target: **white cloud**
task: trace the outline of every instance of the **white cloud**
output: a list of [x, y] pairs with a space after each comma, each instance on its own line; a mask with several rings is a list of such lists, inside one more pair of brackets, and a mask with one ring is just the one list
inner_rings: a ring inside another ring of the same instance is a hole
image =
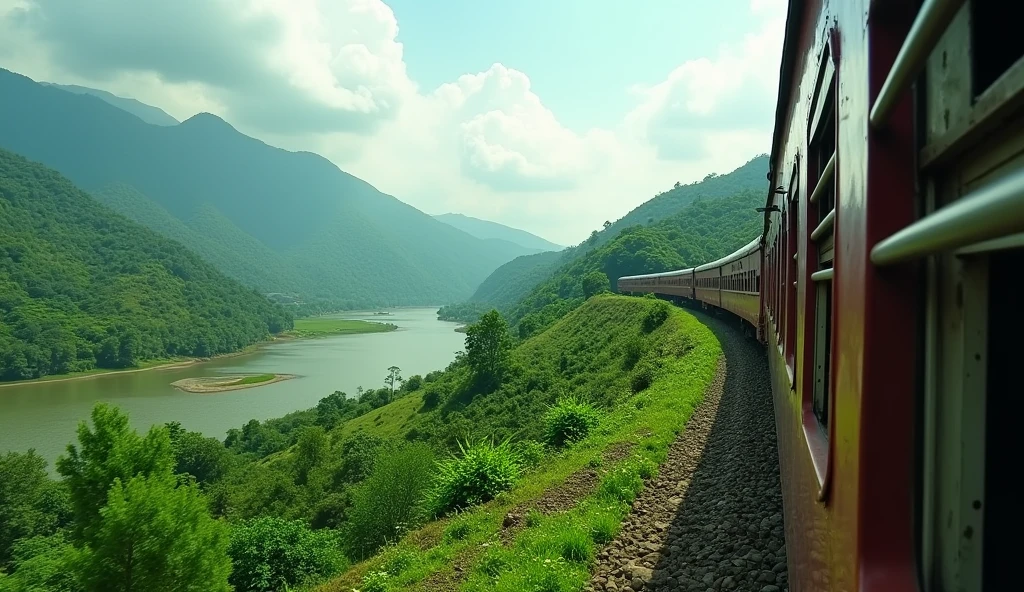
[[736, 45], [721, 47], [715, 54], [681, 64], [657, 84], [632, 89], [638, 102], [617, 127], [578, 133], [565, 127], [532, 89], [528, 74], [498, 64], [432, 89], [420, 89], [407, 75], [395, 14], [380, 0], [109, 0], [99, 3], [76, 0], [0, 0], [0, 59], [5, 66], [41, 80], [98, 87], [159, 106], [182, 120], [201, 110], [219, 114], [242, 131], [283, 147], [320, 152], [346, 170], [428, 213], [456, 211], [525, 228], [562, 243], [577, 243], [605, 220], [614, 220], [676, 181], [689, 182], [711, 172], [726, 173], [770, 146], [785, 0], [750, 0], [764, 27]]

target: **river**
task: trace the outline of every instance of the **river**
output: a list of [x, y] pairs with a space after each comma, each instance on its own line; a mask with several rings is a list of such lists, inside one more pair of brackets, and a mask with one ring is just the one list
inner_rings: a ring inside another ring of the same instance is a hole
[[[77, 380], [31, 383], [0, 388], [0, 453], [33, 448], [51, 464], [75, 438], [76, 425], [88, 416], [96, 401], [113, 403], [129, 414], [133, 426], [142, 431], [157, 423], [177, 421], [185, 428], [223, 439], [229, 428], [240, 427], [250, 419], [264, 420], [314, 406], [322, 398], [339, 389], [354, 397], [357, 387], [381, 388], [389, 366], [398, 365], [404, 377], [445, 368], [464, 345], [464, 335], [453, 330], [458, 324], [436, 319], [437, 307], [391, 309], [389, 317], [363, 312], [339, 314], [340, 318], [384, 321], [398, 325], [398, 331], [273, 342], [250, 354], [222, 358], [181, 368], [157, 369], [128, 373], [115, 373]], [[169, 385], [178, 379], [238, 373], [293, 373], [297, 378], [259, 387], [212, 394], [185, 393]]]

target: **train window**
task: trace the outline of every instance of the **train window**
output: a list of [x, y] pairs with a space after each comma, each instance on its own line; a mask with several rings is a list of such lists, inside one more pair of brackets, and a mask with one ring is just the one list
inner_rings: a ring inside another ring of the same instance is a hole
[[1002, 75], [1024, 56], [1024, 36], [1019, 35], [1020, 9], [1016, 10], [1017, 14], [1012, 17], [1008, 12], [1008, 4], [998, 0], [973, 0], [971, 4], [971, 27], [972, 89], [975, 96], [980, 95], [999, 79]]
[[808, 262], [815, 283], [810, 321], [813, 328], [813, 367], [811, 391], [811, 408], [824, 436], [828, 436], [831, 390], [833, 286], [834, 234], [836, 210], [836, 196], [835, 171], [838, 167], [836, 147], [836, 131], [835, 70], [826, 46], [815, 102], [809, 136], [808, 173], [809, 187], [813, 187], [808, 199], [808, 214], [810, 246], [814, 255]]

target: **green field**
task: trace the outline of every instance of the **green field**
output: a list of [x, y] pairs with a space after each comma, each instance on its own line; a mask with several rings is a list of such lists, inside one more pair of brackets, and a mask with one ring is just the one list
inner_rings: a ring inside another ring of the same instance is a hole
[[261, 374], [259, 375], [247, 376], [232, 382], [228, 383], [222, 386], [232, 386], [256, 384], [266, 382], [274, 379], [277, 375], [273, 374]]
[[394, 324], [367, 321], [330, 318], [306, 318], [294, 320], [294, 329], [286, 334], [297, 337], [309, 338], [338, 335], [385, 332], [397, 329]]

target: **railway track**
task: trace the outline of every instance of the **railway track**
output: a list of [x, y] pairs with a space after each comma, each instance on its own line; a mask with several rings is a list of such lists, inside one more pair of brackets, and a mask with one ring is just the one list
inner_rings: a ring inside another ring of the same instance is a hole
[[719, 337], [725, 355], [714, 381], [682, 433], [672, 446], [658, 476], [642, 491], [617, 537], [599, 552], [594, 573], [587, 590], [612, 592], [738, 590], [760, 592], [788, 591], [788, 582], [779, 469], [773, 407], [765, 354], [761, 346], [721, 320], [700, 312], [693, 313]]

